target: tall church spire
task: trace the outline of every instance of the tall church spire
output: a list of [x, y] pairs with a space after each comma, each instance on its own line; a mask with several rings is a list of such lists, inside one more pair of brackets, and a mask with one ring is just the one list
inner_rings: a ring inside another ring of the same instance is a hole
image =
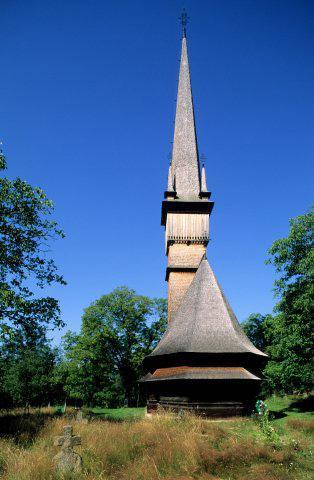
[[183, 25], [183, 30], [182, 47], [178, 88], [173, 146], [172, 161], [172, 170], [176, 180], [176, 191], [178, 198], [189, 198], [198, 197], [200, 192], [200, 178], [198, 152], [197, 140], [195, 126], [193, 103], [190, 76], [187, 48], [185, 25]]

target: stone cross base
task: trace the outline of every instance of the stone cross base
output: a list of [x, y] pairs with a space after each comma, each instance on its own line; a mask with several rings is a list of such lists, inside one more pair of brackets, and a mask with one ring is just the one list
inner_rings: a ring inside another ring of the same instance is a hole
[[65, 472], [73, 472], [77, 473], [81, 471], [82, 465], [82, 460], [81, 456], [77, 453], [70, 449], [68, 450], [63, 450], [58, 453], [53, 459], [54, 464], [56, 468], [60, 471]]

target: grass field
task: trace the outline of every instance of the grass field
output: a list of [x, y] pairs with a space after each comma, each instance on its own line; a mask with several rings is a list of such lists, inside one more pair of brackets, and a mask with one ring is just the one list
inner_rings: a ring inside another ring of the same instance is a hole
[[309, 419], [313, 418], [314, 397], [303, 398], [299, 396], [293, 396], [289, 396], [281, 397], [276, 396], [270, 397], [267, 401], [270, 410], [275, 414], [279, 414], [277, 419], [274, 420], [275, 424], [283, 423], [287, 420], [294, 418], [299, 419]]
[[[292, 397], [279, 398], [273, 397], [268, 402], [276, 417], [270, 424], [270, 436], [251, 418], [235, 418], [231, 420], [215, 422], [197, 418], [192, 415], [181, 417], [162, 415], [148, 419], [144, 417], [144, 409], [92, 409], [93, 418], [88, 424], [76, 423], [73, 419], [64, 417], [54, 418], [51, 411], [33, 412], [28, 416], [22, 416], [17, 412], [0, 416], [0, 475], [3, 480], [165, 480], [308, 480], [314, 479], [313, 458], [313, 445], [314, 423], [308, 400]], [[82, 445], [75, 448], [82, 457], [84, 468], [81, 474], [63, 476], [54, 471], [52, 461], [59, 448], [53, 446], [53, 438], [61, 433], [64, 424], [73, 424], [75, 434], [81, 435]]]
[[132, 420], [142, 418], [144, 417], [146, 409], [142, 407], [138, 408], [122, 408], [110, 409], [98, 407], [88, 410], [97, 417], [112, 420]]
[[[292, 395], [283, 397], [273, 396], [267, 399], [267, 403], [270, 410], [275, 418], [273, 420], [275, 425], [284, 424], [286, 420], [293, 418], [304, 419], [309, 419], [314, 418], [313, 415], [313, 397], [307, 398], [305, 399], [299, 396], [290, 396]], [[89, 410], [91, 413], [100, 417], [116, 420], [131, 420], [141, 418], [143, 418], [146, 410], [142, 407], [138, 408], [120, 408], [112, 409], [97, 407]]]

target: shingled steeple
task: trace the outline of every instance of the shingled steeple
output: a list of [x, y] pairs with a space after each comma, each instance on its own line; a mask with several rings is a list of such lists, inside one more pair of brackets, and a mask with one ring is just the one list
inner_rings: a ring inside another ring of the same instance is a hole
[[[168, 321], [171, 322], [182, 299], [195, 274], [204, 253], [209, 240], [209, 217], [214, 203], [209, 201], [210, 193], [207, 189], [206, 182], [201, 183], [197, 138], [196, 131], [187, 47], [186, 30], [187, 16], [185, 10], [181, 17], [183, 32], [176, 112], [174, 135], [171, 163], [168, 176], [168, 185], [164, 196], [166, 200], [162, 202], [162, 216], [161, 223], [166, 227], [166, 252], [168, 259], [166, 278], [168, 282]], [[202, 174], [205, 179], [205, 169]]]
[[186, 36], [183, 35], [178, 88], [174, 134], [172, 157], [172, 170], [176, 180], [176, 193], [178, 198], [198, 198], [200, 193], [200, 172], [197, 139], [196, 133], [193, 103], [187, 47], [187, 41]]

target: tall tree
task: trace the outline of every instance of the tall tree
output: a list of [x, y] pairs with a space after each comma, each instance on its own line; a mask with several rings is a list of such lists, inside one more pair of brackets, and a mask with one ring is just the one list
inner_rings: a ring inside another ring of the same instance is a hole
[[54, 388], [53, 375], [55, 363], [55, 352], [46, 346], [39, 349], [26, 349], [19, 355], [15, 358], [8, 361], [6, 367], [3, 380], [4, 389], [7, 395], [11, 398], [13, 406], [29, 406], [27, 405], [40, 406], [46, 404], [54, 399]]
[[95, 405], [101, 405], [113, 407], [120, 406], [123, 402], [123, 392], [122, 388], [118, 389], [117, 379], [118, 373], [115, 367], [108, 345], [103, 337], [101, 330], [98, 331], [97, 325], [93, 324], [91, 328], [82, 328], [79, 334], [68, 332], [63, 339], [63, 349], [64, 353], [63, 360], [56, 371], [62, 380], [67, 397], [69, 399], [76, 404]]
[[[54, 327], [59, 327], [63, 324], [60, 317], [60, 308], [57, 300], [49, 296], [36, 296], [34, 292], [54, 283], [65, 284], [63, 277], [58, 274], [56, 265], [49, 254], [49, 242], [53, 239], [64, 236], [63, 232], [58, 227], [55, 221], [50, 219], [53, 211], [53, 205], [40, 188], [32, 186], [19, 178], [12, 180], [4, 176], [0, 181], [0, 335], [5, 338], [13, 337], [18, 331], [22, 331], [31, 342], [36, 336], [41, 336], [49, 326]], [[0, 170], [6, 170], [6, 161], [4, 155], [0, 152]]]
[[84, 403], [105, 403], [114, 404], [121, 402], [123, 396], [128, 404], [135, 404], [138, 391], [137, 382], [142, 372], [142, 360], [153, 348], [166, 327], [166, 299], [152, 299], [136, 294], [134, 290], [123, 287], [119, 287], [109, 294], [104, 295], [94, 302], [85, 310], [82, 320], [82, 327], [79, 335], [68, 334], [66, 338], [65, 351], [65, 366], [69, 372], [64, 386], [72, 397], [81, 398]]
[[37, 406], [46, 405], [50, 402], [63, 400], [64, 396], [62, 385], [57, 380], [55, 374], [55, 370], [59, 362], [59, 356], [58, 349], [52, 348], [44, 336], [31, 344], [25, 341], [19, 336], [15, 335], [12, 340], [1, 341], [0, 351], [0, 403], [2, 407], [15, 406], [25, 407], [30, 405]]
[[314, 309], [314, 260], [313, 237], [314, 213], [311, 209], [308, 213], [290, 220], [290, 231], [287, 237], [275, 241], [269, 250], [269, 258], [266, 262], [273, 265], [280, 277], [275, 281], [275, 294], [280, 298], [275, 308], [277, 314], [272, 324], [271, 344], [268, 348], [270, 359], [266, 367], [265, 373], [271, 388], [288, 393], [293, 391], [305, 392], [311, 389], [313, 384]]
[[269, 393], [276, 391], [281, 393], [306, 392], [312, 388], [313, 378], [314, 311], [313, 313], [314, 295], [313, 277], [314, 271], [313, 232], [314, 217], [313, 210], [290, 221], [290, 231], [287, 237], [275, 241], [269, 250], [269, 257], [266, 263], [274, 265], [279, 276], [275, 282], [275, 294], [279, 300], [274, 310], [276, 315], [268, 315], [252, 314], [243, 325], [244, 331], [255, 345], [269, 355], [269, 360], [264, 371], [265, 375], [264, 391]]

